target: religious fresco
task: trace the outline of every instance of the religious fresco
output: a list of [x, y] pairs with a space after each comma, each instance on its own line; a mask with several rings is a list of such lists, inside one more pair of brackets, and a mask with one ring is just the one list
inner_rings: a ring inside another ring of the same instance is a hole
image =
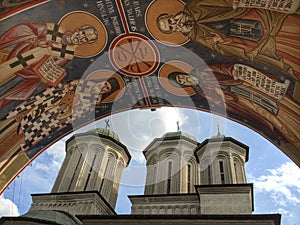
[[150, 109], [168, 106], [190, 108], [217, 114], [238, 122], [254, 130], [275, 144], [297, 164], [300, 165], [300, 82], [300, 0], [268, 0], [263, 1], [239, 0], [183, 0], [108, 0], [88, 1], [84, 0], [18, 1], [2, 0], [0, 4], [0, 109], [0, 189], [4, 190], [11, 180], [32, 160], [49, 146], [72, 131], [106, 116], [119, 112], [134, 109]]

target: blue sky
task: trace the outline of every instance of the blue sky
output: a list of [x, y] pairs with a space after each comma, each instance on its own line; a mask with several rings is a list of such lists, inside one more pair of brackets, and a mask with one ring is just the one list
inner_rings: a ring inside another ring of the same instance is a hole
[[[194, 136], [200, 142], [212, 136], [216, 135], [218, 125], [222, 134], [232, 137], [249, 146], [249, 160], [246, 164], [247, 179], [248, 183], [254, 183], [254, 206], [256, 214], [274, 213], [278, 213], [282, 214], [282, 225], [300, 225], [300, 217], [298, 216], [300, 211], [300, 169], [287, 157], [278, 149], [268, 141], [258, 134], [247, 128], [238, 124], [220, 117], [205, 113], [192, 110], [173, 108], [162, 108], [152, 112], [149, 110], [136, 110], [128, 112], [124, 112], [110, 117], [110, 128], [118, 134], [122, 142], [127, 146], [131, 153], [132, 159], [130, 167], [126, 168], [123, 175], [116, 211], [121, 214], [130, 213], [130, 203], [126, 195], [143, 194], [143, 185], [145, 181], [145, 175], [146, 171], [144, 158], [142, 154], [143, 149], [156, 137], [161, 137], [164, 133], [177, 130], [177, 126], [176, 121], [180, 121], [180, 130]], [[31, 202], [31, 193], [46, 193], [50, 192], [54, 181], [64, 157], [65, 147], [64, 141], [70, 136], [67, 136], [55, 144], [42, 154], [16, 178], [0, 198], [0, 216], [9, 215], [20, 215], [26, 213], [30, 206]], [[105, 121], [101, 120], [76, 132], [82, 132], [97, 127], [105, 127]]]

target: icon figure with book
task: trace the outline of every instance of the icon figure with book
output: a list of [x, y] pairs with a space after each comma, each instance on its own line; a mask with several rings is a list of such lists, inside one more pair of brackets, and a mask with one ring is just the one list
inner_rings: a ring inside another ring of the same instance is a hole
[[228, 116], [243, 123], [251, 123], [251, 126], [263, 127], [264, 131], [283, 143], [293, 143], [293, 147], [300, 148], [299, 128], [300, 122], [298, 118], [300, 117], [300, 107], [287, 90], [289, 86], [289, 80], [277, 80], [277, 77], [247, 65], [239, 63], [227, 62], [225, 63], [216, 63], [197, 68], [193, 68], [190, 72], [174, 71], [164, 75], [172, 86], [174, 88], [183, 89], [191, 95], [198, 95], [203, 99], [207, 99], [210, 108], [206, 109], [219, 113], [224, 113]]
[[[295, 78], [300, 79], [300, 36], [299, 32], [300, 16], [299, 1], [293, 0], [285, 1], [289, 4], [281, 4], [282, 1], [276, 1], [269, 7], [261, 5], [249, 6], [242, 0], [225, 0], [221, 1], [199, 0], [189, 0], [182, 10], [174, 14], [169, 14], [167, 10], [163, 13], [157, 16], [157, 25], [161, 33], [170, 35], [170, 40], [172, 40], [172, 35], [179, 32], [201, 46], [209, 49], [223, 56], [230, 57], [267, 64]], [[275, 3], [280, 4], [276, 7], [272, 7]], [[261, 4], [266, 1], [259, 1]]]
[[[60, 25], [52, 23], [23, 23], [16, 25], [2, 34], [0, 36], [0, 85], [9, 87], [9, 90], [4, 93], [0, 98], [0, 109], [4, 108], [14, 100], [24, 100], [31, 96], [35, 90], [42, 82], [47, 86], [55, 86], [63, 79], [66, 74], [64, 67], [69, 61], [73, 59], [77, 46], [82, 45], [89, 45], [94, 43], [98, 38], [98, 34], [96, 29], [88, 24], [79, 27], [74, 31], [69, 31]], [[22, 82], [18, 81], [22, 78]]]

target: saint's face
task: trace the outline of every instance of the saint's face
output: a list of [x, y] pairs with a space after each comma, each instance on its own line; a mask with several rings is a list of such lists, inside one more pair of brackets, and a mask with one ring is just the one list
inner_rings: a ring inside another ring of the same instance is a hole
[[76, 31], [70, 36], [70, 41], [71, 39], [72, 44], [76, 45], [87, 44], [92, 42], [97, 39], [97, 34], [94, 28], [90, 27], [86, 28], [81, 28]]
[[100, 93], [98, 94], [103, 94], [108, 93], [110, 92], [112, 88], [110, 83], [107, 81], [103, 82], [102, 81], [99, 85]]
[[157, 25], [159, 25], [161, 30], [165, 33], [171, 33], [177, 31], [177, 21], [173, 15], [169, 15], [168, 17], [161, 18], [158, 23], [160, 23]]
[[158, 25], [163, 32], [166, 33], [180, 32], [187, 33], [191, 31], [193, 27], [193, 23], [194, 23], [190, 17], [186, 14], [182, 12], [180, 12], [174, 16], [172, 15], [167, 16], [159, 19], [158, 24]]
[[176, 76], [176, 82], [181, 85], [188, 86], [193, 86], [198, 85], [198, 79], [193, 76], [185, 74], [180, 74]]

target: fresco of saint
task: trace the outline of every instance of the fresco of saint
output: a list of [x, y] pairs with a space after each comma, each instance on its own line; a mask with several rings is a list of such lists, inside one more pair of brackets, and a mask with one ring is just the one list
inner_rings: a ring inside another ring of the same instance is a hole
[[300, 33], [299, 29], [300, 19], [299, 7], [294, 14], [283, 13], [270, 10], [255, 8], [255, 9], [239, 7], [233, 9], [234, 0], [213, 1], [207, 0], [190, 0], [185, 6], [183, 10], [174, 15], [170, 15], [167, 13], [161, 14], [157, 19], [157, 24], [161, 32], [168, 34], [175, 32], [181, 32], [192, 40], [200, 45], [208, 48], [224, 56], [229, 56], [241, 58], [250, 61], [258, 62], [270, 65], [295, 77], [300, 78]]
[[110, 78], [106, 80], [74, 80], [63, 84], [61, 83], [55, 87], [51, 87], [40, 93], [32, 97], [11, 111], [5, 118], [6, 119], [14, 118], [19, 125], [16, 135], [24, 135], [25, 141], [21, 147], [23, 151], [27, 150], [29, 148], [51, 134], [69, 125], [72, 125], [72, 122], [84, 118], [94, 111], [96, 105], [99, 105], [112, 94], [120, 89], [120, 86], [118, 82], [115, 78]]
[[[0, 110], [13, 100], [23, 100], [29, 97], [42, 81], [46, 86], [50, 84], [46, 80], [38, 76], [35, 67], [43, 58], [46, 55], [53, 58], [53, 62], [52, 67], [60, 68], [62, 67], [73, 58], [75, 49], [77, 45], [81, 45], [94, 43], [98, 36], [97, 31], [91, 26], [87, 25], [79, 27], [76, 31], [72, 32], [65, 30], [56, 24], [34, 23], [25, 23], [16, 25], [4, 33], [0, 37], [0, 52], [2, 56], [0, 63], [0, 84], [7, 84], [10, 80], [16, 76], [23, 78], [23, 81], [12, 88], [0, 97]], [[57, 83], [64, 77], [62, 76], [55, 79], [55, 77], [52, 83]]]
[[[296, 148], [300, 148], [300, 135], [299, 130], [300, 124], [298, 119], [300, 116], [300, 107], [290, 94], [284, 93], [281, 89], [282, 96], [276, 97], [272, 94], [266, 94], [262, 92], [260, 88], [246, 81], [239, 78], [239, 73], [237, 65], [242, 64], [230, 63], [215, 63], [205, 67], [193, 68], [190, 73], [176, 72], [168, 73], [168, 79], [173, 86], [179, 88], [185, 88], [190, 87], [194, 90], [194, 94], [198, 94], [203, 98], [207, 99], [211, 110], [216, 112], [225, 107], [230, 118], [234, 118], [236, 115], [241, 117], [240, 121], [257, 125], [264, 128], [264, 131], [271, 134], [283, 143], [292, 143]], [[286, 90], [286, 83], [279, 81], [276, 85]], [[261, 72], [261, 76], [276, 78], [273, 75]]]

